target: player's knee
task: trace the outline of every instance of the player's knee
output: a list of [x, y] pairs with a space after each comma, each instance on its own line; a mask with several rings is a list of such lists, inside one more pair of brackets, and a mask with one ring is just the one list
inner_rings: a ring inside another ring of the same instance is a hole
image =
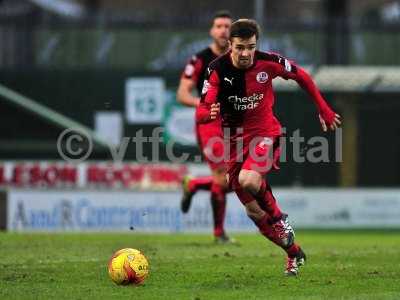
[[228, 190], [228, 183], [225, 179], [224, 177], [224, 179], [220, 181], [220, 185], [225, 191]]
[[242, 188], [247, 192], [248, 192], [252, 194], [257, 193], [260, 183], [258, 183], [258, 181], [256, 177], [249, 175], [251, 174], [240, 174], [243, 176], [239, 176], [239, 183]]
[[224, 187], [228, 186], [227, 185], [227, 182], [226, 177], [224, 173], [219, 173], [215, 178], [218, 184]]
[[213, 178], [214, 182], [220, 186], [224, 189], [227, 189], [228, 185], [227, 179], [226, 177], [225, 170], [220, 170], [222, 171], [217, 171], [213, 173]]
[[222, 176], [218, 179], [220, 179], [219, 182], [220, 186], [225, 190], [229, 189], [228, 188], [228, 183], [226, 179], [225, 175]]

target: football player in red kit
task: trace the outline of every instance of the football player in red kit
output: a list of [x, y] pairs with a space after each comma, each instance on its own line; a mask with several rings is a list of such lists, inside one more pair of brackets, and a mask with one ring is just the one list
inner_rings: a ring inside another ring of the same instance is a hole
[[[223, 143], [209, 142], [214, 137], [224, 138], [221, 127], [221, 118], [217, 118], [206, 124], [200, 124], [196, 122], [196, 135], [199, 147], [205, 160], [208, 164], [211, 170], [212, 176], [201, 177], [193, 178], [187, 175], [183, 181], [183, 195], [181, 203], [181, 209], [183, 213], [187, 213], [190, 207], [193, 195], [199, 190], [207, 190], [211, 191], [211, 202], [214, 225], [214, 236], [216, 242], [226, 243], [233, 241], [226, 234], [224, 228], [224, 223], [226, 207], [226, 200], [227, 184], [225, 176], [226, 172], [225, 163], [221, 160], [217, 162], [213, 157], [222, 157], [224, 151]], [[200, 102], [201, 91], [205, 76], [207, 65], [220, 55], [226, 53], [229, 47], [229, 29], [233, 19], [228, 11], [220, 11], [214, 15], [210, 31], [210, 35], [213, 40], [209, 46], [193, 56], [184, 69], [177, 92], [177, 100], [184, 105], [197, 108]], [[198, 96], [193, 96], [192, 91], [196, 88]]]
[[340, 124], [340, 116], [331, 109], [324, 99], [307, 72], [284, 57], [277, 54], [262, 52], [256, 50], [259, 33], [259, 27], [255, 21], [247, 19], [240, 19], [232, 24], [230, 32], [231, 50], [211, 63], [205, 80], [200, 105], [197, 111], [197, 121], [203, 123], [211, 122], [221, 115], [223, 127], [229, 129], [229, 149], [229, 156], [227, 164], [227, 172], [228, 184], [235, 192], [245, 207], [247, 214], [254, 222], [264, 236], [283, 249], [287, 254], [287, 260], [285, 274], [290, 275], [297, 275], [299, 266], [304, 264], [306, 257], [303, 251], [294, 239], [294, 231], [288, 221], [287, 215], [281, 211], [273, 194], [270, 186], [265, 177], [269, 170], [276, 169], [279, 157], [279, 138], [281, 134], [281, 125], [273, 113], [274, 95], [271, 81], [276, 77], [294, 80], [309, 94], [316, 105], [319, 113], [319, 120], [324, 131], [328, 129], [335, 130]]

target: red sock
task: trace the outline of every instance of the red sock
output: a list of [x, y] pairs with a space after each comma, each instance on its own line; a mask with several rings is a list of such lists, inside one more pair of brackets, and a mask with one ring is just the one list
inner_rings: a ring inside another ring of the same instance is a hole
[[197, 177], [189, 180], [189, 189], [191, 192], [195, 192], [200, 189], [203, 190], [210, 190], [213, 181], [213, 177], [211, 176], [207, 176], [203, 177]]
[[265, 180], [262, 180], [262, 183], [258, 192], [255, 196], [256, 199], [262, 209], [268, 213], [271, 218], [273, 223], [274, 222], [280, 220], [282, 217], [282, 213], [278, 205], [276, 200], [273, 195], [272, 192], [271, 188], [269, 184], [267, 184]]
[[296, 256], [300, 249], [299, 244], [298, 246], [295, 242], [293, 245], [286, 249], [284, 250], [287, 252], [288, 256], [292, 258]]
[[254, 222], [259, 229], [260, 233], [277, 245], [281, 247], [282, 247], [281, 243], [281, 239], [279, 237], [272, 228], [270, 224], [271, 223], [271, 219], [267, 213], [265, 213], [264, 217], [260, 220], [256, 222]]
[[286, 252], [289, 257], [295, 257], [300, 249], [300, 247], [295, 243], [288, 248], [283, 247], [280, 239], [270, 225], [272, 221], [268, 214], [265, 214], [265, 215], [262, 219], [255, 223], [259, 229], [260, 233], [262, 234], [271, 241], [275, 244], [280, 247]]
[[226, 207], [226, 192], [224, 188], [220, 185], [215, 183], [212, 183], [211, 188], [211, 204], [213, 213], [214, 229], [214, 236], [220, 236], [224, 234], [224, 223]]

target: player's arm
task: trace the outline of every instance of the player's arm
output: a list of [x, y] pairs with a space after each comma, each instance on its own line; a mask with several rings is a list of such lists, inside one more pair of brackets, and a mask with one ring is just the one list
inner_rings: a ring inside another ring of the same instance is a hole
[[286, 59], [281, 56], [279, 60], [278, 75], [283, 78], [295, 80], [301, 88], [307, 92], [311, 97], [315, 104], [319, 113], [319, 120], [321, 124], [323, 131], [327, 131], [328, 128], [334, 130], [338, 128], [341, 125], [340, 116], [332, 110], [321, 94], [318, 88], [309, 74], [302, 68], [293, 64]]
[[196, 112], [196, 118], [197, 122], [202, 123], [206, 123], [216, 119], [220, 111], [220, 105], [217, 101], [217, 96], [218, 96], [220, 80], [216, 71], [211, 70], [210, 75], [206, 77], [207, 79], [204, 81], [203, 86], [201, 100], [198, 108]]
[[332, 130], [336, 129], [340, 126], [341, 122], [340, 120], [340, 116], [332, 110], [322, 96], [319, 90], [311, 77], [305, 70], [300, 67], [297, 67], [297, 75], [295, 79], [298, 84], [304, 90], [310, 95], [317, 107], [319, 114], [319, 118], [323, 131], [327, 131], [328, 127]]
[[195, 87], [195, 82], [191, 79], [183, 77], [180, 80], [179, 86], [177, 92], [177, 100], [182, 104], [186, 106], [192, 107], [196, 107], [198, 106], [200, 102], [200, 98], [198, 97], [193, 96], [192, 92]]
[[177, 101], [186, 106], [194, 107], [198, 106], [200, 101], [200, 97], [195, 97], [192, 93], [196, 86], [201, 74], [203, 63], [202, 59], [195, 56], [194, 55], [186, 65], [181, 77], [179, 85], [177, 92]]

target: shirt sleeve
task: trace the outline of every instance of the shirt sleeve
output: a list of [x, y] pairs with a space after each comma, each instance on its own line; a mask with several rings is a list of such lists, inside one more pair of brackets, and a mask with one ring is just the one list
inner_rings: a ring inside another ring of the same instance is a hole
[[206, 123], [210, 121], [210, 113], [211, 105], [217, 102], [217, 98], [219, 91], [220, 80], [217, 72], [209, 67], [207, 69], [206, 79], [204, 80], [200, 104], [196, 111], [196, 118], [197, 122], [202, 123]]
[[281, 56], [277, 55], [275, 67], [275, 75], [285, 79], [291, 79], [296, 81], [300, 87], [308, 93], [312, 99], [316, 106], [319, 113], [329, 127], [334, 121], [335, 117], [335, 113], [330, 107], [321, 94], [321, 93], [311, 77], [305, 70], [287, 59]]
[[202, 66], [203, 68], [203, 63], [202, 59], [196, 56], [193, 56], [188, 62], [185, 67], [182, 73], [181, 78], [184, 78], [192, 80], [197, 84], [199, 80], [201, 74]]

